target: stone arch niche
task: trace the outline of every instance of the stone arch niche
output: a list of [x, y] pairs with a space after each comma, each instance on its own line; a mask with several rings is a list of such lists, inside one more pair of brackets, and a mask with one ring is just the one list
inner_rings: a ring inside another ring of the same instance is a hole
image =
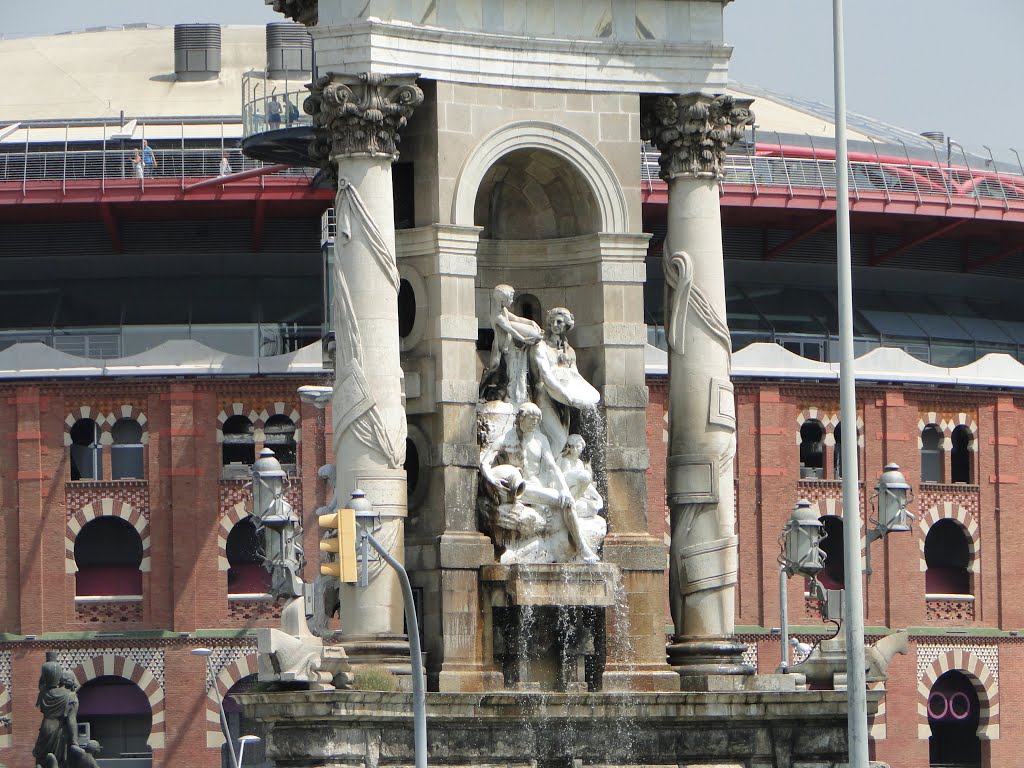
[[[479, 194], [484, 186], [490, 189], [502, 179], [487, 177], [495, 170], [508, 169], [517, 171], [509, 181], [509, 203], [520, 196], [534, 204], [541, 190], [530, 188], [515, 193], [517, 183], [532, 179], [546, 193], [552, 193], [562, 185], [577, 186], [582, 182], [589, 188], [598, 219], [592, 232], [622, 233], [628, 231], [628, 221], [626, 200], [612, 167], [589, 142], [578, 135], [557, 125], [535, 121], [510, 123], [498, 129], [480, 143], [464, 165], [459, 175], [453, 203], [452, 220], [456, 226], [473, 226], [476, 222]], [[558, 181], [544, 169], [560, 168], [565, 175]]]
[[547, 149], [523, 148], [513, 150], [501, 157], [488, 169], [479, 186], [474, 207], [474, 224], [482, 227], [481, 238], [495, 240], [539, 240], [571, 237], [591, 234], [600, 230], [601, 218], [593, 191], [583, 175], [570, 161]]

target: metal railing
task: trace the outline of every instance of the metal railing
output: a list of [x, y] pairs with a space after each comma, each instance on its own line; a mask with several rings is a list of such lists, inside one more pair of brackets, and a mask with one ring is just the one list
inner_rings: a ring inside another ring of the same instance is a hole
[[[878, 156], [876, 160], [851, 160], [848, 176], [850, 193], [858, 201], [862, 193], [882, 194], [890, 202], [894, 194], [910, 196], [919, 203], [930, 197], [943, 199], [949, 205], [956, 198], [968, 198], [978, 205], [995, 204], [1008, 209], [1010, 203], [1024, 201], [1024, 166], [1021, 175], [978, 170], [971, 167], [965, 154], [962, 165], [911, 160], [908, 153], [905, 161]], [[831, 154], [796, 147], [811, 157], [792, 156], [795, 148], [758, 144], [756, 153], [729, 154], [726, 161], [723, 189], [733, 186], [752, 187], [756, 195], [771, 189], [786, 189], [788, 195], [815, 194], [824, 198], [835, 197], [837, 184], [835, 160]], [[658, 151], [644, 144], [641, 150], [641, 178], [649, 190], [659, 181]]]
[[246, 100], [243, 104], [242, 111], [243, 137], [248, 137], [255, 134], [278, 129], [312, 125], [312, 118], [301, 110], [303, 102], [310, 92], [304, 88], [299, 90], [276, 93]]
[[[24, 187], [33, 182], [60, 182], [64, 184], [82, 180], [99, 180], [103, 181], [132, 180], [176, 179], [183, 185], [186, 180], [208, 178], [262, 168], [270, 164], [245, 157], [239, 149], [199, 148], [153, 146], [153, 163], [144, 164], [139, 142], [133, 141], [120, 146], [120, 142], [108, 142], [106, 148], [82, 150], [23, 151], [0, 152], [0, 183], [17, 183]], [[316, 170], [298, 167], [276, 172], [275, 175], [311, 178]]]

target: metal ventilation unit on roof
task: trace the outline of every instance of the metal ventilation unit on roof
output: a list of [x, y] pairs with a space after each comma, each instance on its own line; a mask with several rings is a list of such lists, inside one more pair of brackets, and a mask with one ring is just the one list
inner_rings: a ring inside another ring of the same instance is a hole
[[305, 25], [288, 22], [273, 22], [266, 24], [267, 77], [274, 79], [304, 79], [309, 77], [313, 67], [313, 41]]
[[216, 79], [221, 69], [221, 25], [195, 23], [174, 25], [174, 38], [175, 72], [179, 81], [198, 81]]

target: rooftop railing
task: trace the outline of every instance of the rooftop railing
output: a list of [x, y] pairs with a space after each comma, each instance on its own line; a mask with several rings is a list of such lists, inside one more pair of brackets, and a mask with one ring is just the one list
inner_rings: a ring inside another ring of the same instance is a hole
[[[921, 202], [941, 199], [951, 206], [955, 200], [971, 199], [978, 207], [995, 204], [1008, 209], [1010, 204], [1024, 201], [1024, 165], [1019, 174], [973, 168], [966, 153], [958, 163], [940, 161], [937, 150], [934, 162], [911, 158], [907, 152], [905, 159], [877, 154], [873, 157], [860, 153], [851, 153], [848, 174], [850, 194], [857, 201], [862, 194], [882, 195], [889, 202], [897, 195]], [[753, 187], [754, 194], [785, 189], [789, 196], [815, 194], [825, 199], [835, 197], [837, 177], [834, 152], [802, 147], [758, 143], [753, 153], [730, 153], [725, 164], [723, 189], [733, 186]], [[659, 152], [644, 143], [641, 150], [641, 177], [649, 191], [659, 182]]]
[[[146, 154], [137, 138], [123, 141], [111, 138], [86, 149], [73, 149], [66, 143], [64, 149], [39, 149], [33, 144], [0, 144], [0, 183], [61, 182], [84, 180], [178, 179], [184, 188], [187, 179], [207, 178], [263, 168], [270, 164], [248, 158], [237, 148], [191, 148], [184, 137], [178, 147], [164, 139], [150, 144], [152, 163], [146, 163]], [[850, 152], [849, 185], [851, 196], [858, 201], [862, 195], [923, 202], [942, 200], [947, 204], [968, 201], [980, 208], [995, 205], [1008, 209], [1024, 203], [1024, 164], [1019, 173], [997, 172], [976, 166], [965, 153], [955, 165], [950, 157], [943, 163], [936, 149], [934, 161], [882, 155]], [[834, 152], [799, 146], [758, 143], [753, 152], [734, 151], [727, 156], [723, 189], [739, 187], [752, 188], [755, 195], [784, 190], [788, 196], [813, 195], [826, 199], [836, 197], [836, 173]], [[244, 136], [310, 124], [311, 119], [299, 110], [304, 91], [293, 91], [249, 100], [243, 108], [243, 132]], [[641, 178], [649, 192], [659, 183], [658, 152], [646, 144], [641, 146]], [[316, 169], [297, 167], [273, 172], [278, 175], [312, 178]], [[136, 163], [142, 160], [142, 177]]]
[[[266, 167], [271, 164], [245, 157], [239, 149], [199, 148], [153, 146], [151, 162], [147, 164], [137, 141], [133, 141], [134, 146], [122, 148], [119, 142], [108, 142], [106, 148], [39, 151], [20, 149], [0, 153], [0, 183], [14, 183], [24, 186], [37, 182], [73, 182], [83, 180], [115, 181], [120, 180], [178, 180], [183, 188], [186, 181], [227, 175]], [[316, 169], [289, 168], [276, 171], [273, 175], [312, 178]]]

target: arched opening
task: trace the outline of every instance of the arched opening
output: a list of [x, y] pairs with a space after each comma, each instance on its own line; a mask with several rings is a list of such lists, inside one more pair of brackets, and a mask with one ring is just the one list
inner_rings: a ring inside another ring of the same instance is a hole
[[822, 551], [825, 556], [823, 568], [819, 575], [818, 579], [825, 588], [834, 590], [843, 589], [845, 584], [844, 573], [845, 561], [843, 532], [844, 528], [842, 518], [834, 515], [825, 515], [818, 519], [823, 525], [824, 537], [820, 545]]
[[227, 573], [227, 584], [229, 596], [236, 595], [265, 594], [269, 592], [271, 583], [270, 574], [263, 566], [263, 560], [259, 553], [260, 541], [255, 525], [251, 518], [245, 518], [234, 525], [228, 536], [226, 544], [226, 554], [229, 565]]
[[943, 463], [942, 448], [943, 434], [935, 424], [929, 424], [922, 430], [921, 437], [922, 446], [921, 451], [921, 481], [939, 483], [943, 481]]
[[406, 438], [406, 458], [404, 464], [404, 468], [406, 472], [407, 484], [407, 496], [412, 499], [419, 484], [420, 464], [419, 452], [413, 440]]
[[950, 461], [950, 479], [952, 483], [972, 483], [971, 451], [972, 435], [969, 428], [964, 425], [959, 425], [952, 431], [951, 438]]
[[406, 338], [411, 333], [415, 324], [417, 308], [416, 295], [412, 285], [407, 279], [401, 279], [397, 300], [398, 304], [399, 337]]
[[136, 419], [119, 419], [112, 427], [113, 444], [111, 448], [111, 473], [112, 479], [144, 479], [144, 448], [142, 440], [143, 428]]
[[70, 436], [72, 443], [70, 447], [70, 466], [71, 480], [102, 480], [102, 449], [100, 443], [100, 432], [97, 424], [92, 418], [84, 418], [76, 421], [70, 429]]
[[513, 312], [520, 317], [533, 321], [543, 328], [546, 323], [542, 311], [541, 303], [537, 297], [528, 293], [521, 293], [516, 296], [512, 306]]
[[971, 558], [970, 547], [966, 532], [959, 523], [950, 519], [942, 519], [931, 526], [925, 539], [926, 581], [926, 594], [968, 595], [972, 593], [969, 567]]
[[96, 740], [102, 745], [101, 760], [123, 760], [125, 765], [144, 767], [151, 765], [151, 753], [148, 741], [152, 727], [152, 709], [144, 692], [130, 680], [115, 676], [102, 676], [86, 682], [78, 692], [79, 707], [78, 722], [81, 729], [83, 723], [88, 725], [89, 738]]
[[574, 237], [599, 232], [601, 225], [601, 213], [592, 189], [580, 171], [565, 159], [550, 151], [537, 148], [515, 149], [502, 156], [488, 169], [479, 186], [475, 200], [474, 223], [484, 228], [480, 239], [509, 240], [532, 240]]
[[981, 743], [977, 733], [980, 719], [980, 702], [972, 681], [962, 672], [953, 670], [942, 675], [931, 688], [928, 701], [928, 718], [931, 734], [929, 741], [929, 765], [938, 768], [980, 768], [982, 758]]
[[823, 479], [824, 473], [824, 460], [823, 443], [825, 432], [822, 423], [816, 419], [808, 419], [801, 424], [800, 433], [799, 460], [800, 464], [800, 479]]
[[112, 516], [96, 517], [81, 528], [75, 539], [74, 556], [78, 570], [76, 576], [76, 597], [102, 596], [142, 596], [142, 573], [140, 568], [143, 557], [143, 546], [138, 531], [123, 518]]
[[224, 466], [234, 465], [244, 465], [251, 466], [255, 460], [254, 426], [247, 416], [239, 415], [233, 415], [226, 420], [223, 425], [222, 462]]
[[[239, 738], [244, 735], [257, 735], [262, 740], [246, 744], [243, 760], [245, 768], [272, 768], [273, 762], [267, 759], [265, 752], [265, 730], [259, 722], [246, 716], [240, 704], [233, 698], [233, 694], [248, 692], [257, 682], [257, 675], [249, 675], [234, 683], [225, 695], [223, 702], [225, 714], [228, 722], [228, 730], [233, 739], [236, 756], [239, 749]], [[233, 768], [227, 744], [223, 744], [221, 752], [221, 768]]]
[[264, 446], [273, 450], [276, 458], [286, 468], [295, 468], [297, 453], [295, 434], [295, 425], [289, 417], [282, 414], [275, 414], [267, 419], [264, 429]]

